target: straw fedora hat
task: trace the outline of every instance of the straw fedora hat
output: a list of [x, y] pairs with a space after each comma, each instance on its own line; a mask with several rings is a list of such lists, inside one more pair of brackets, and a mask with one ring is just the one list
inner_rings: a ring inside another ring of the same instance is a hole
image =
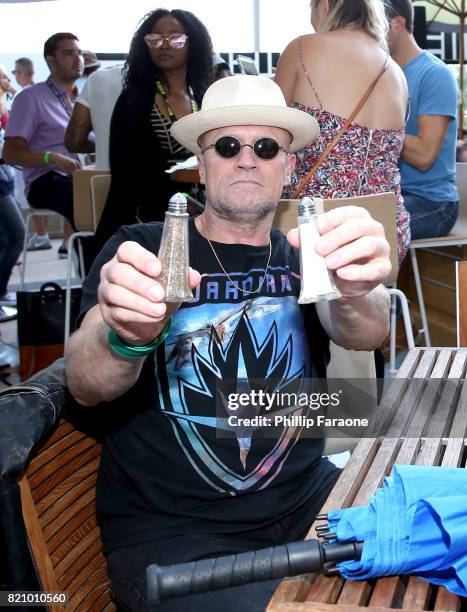
[[201, 110], [183, 117], [174, 123], [171, 129], [172, 136], [181, 144], [196, 154], [201, 153], [198, 141], [201, 135], [216, 128], [243, 125], [261, 125], [281, 128], [288, 131], [292, 137], [290, 150], [293, 152], [314, 141], [319, 134], [319, 126], [315, 119], [303, 111], [287, 107], [282, 91], [276, 83], [267, 77], [248, 75], [237, 75], [218, 80], [208, 88], [203, 99]]

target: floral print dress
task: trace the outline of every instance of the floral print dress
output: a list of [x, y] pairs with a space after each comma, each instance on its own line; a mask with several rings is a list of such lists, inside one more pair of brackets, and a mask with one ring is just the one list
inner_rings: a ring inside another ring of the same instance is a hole
[[[395, 193], [397, 201], [397, 234], [399, 263], [403, 260], [410, 243], [410, 217], [404, 206], [400, 188], [400, 177], [398, 162], [404, 138], [404, 130], [386, 129], [372, 129], [352, 122], [328, 156], [302, 191], [299, 197], [307, 195], [332, 199], [374, 194], [391, 191]], [[316, 108], [294, 102], [291, 106], [310, 114], [316, 119], [320, 127], [320, 135], [313, 143], [296, 152], [297, 162], [290, 185], [284, 193], [284, 197], [290, 198], [310, 169], [316, 162], [328, 144], [345, 123], [346, 119], [320, 108]]]

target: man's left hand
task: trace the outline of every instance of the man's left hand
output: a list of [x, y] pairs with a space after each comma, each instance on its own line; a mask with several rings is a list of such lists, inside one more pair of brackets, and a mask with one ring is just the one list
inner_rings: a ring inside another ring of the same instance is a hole
[[[354, 206], [347, 206], [334, 209], [318, 216], [317, 226], [321, 237], [316, 246], [316, 252], [325, 257], [327, 267], [335, 273], [335, 281], [344, 298], [350, 298], [362, 296], [368, 293], [385, 280], [391, 272], [390, 249], [382, 224], [373, 219], [366, 209]], [[292, 246], [299, 248], [299, 234], [297, 228], [288, 232], [287, 238]]]

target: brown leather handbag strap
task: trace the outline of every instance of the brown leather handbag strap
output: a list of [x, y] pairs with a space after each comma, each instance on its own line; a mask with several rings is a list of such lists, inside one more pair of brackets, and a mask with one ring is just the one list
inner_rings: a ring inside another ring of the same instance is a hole
[[326, 159], [338, 141], [358, 114], [371, 94], [378, 81], [387, 69], [389, 56], [387, 56], [383, 68], [371, 84], [347, 120], [328, 145], [319, 158], [307, 174], [302, 180], [293, 194], [293, 199], [298, 198], [304, 186], [308, 183], [319, 167]]

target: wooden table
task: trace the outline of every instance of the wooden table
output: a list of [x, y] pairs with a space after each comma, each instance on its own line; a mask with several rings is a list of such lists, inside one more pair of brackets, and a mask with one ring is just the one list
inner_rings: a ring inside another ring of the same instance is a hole
[[[397, 374], [395, 383], [391, 384], [378, 409], [378, 423], [382, 424], [384, 435], [361, 439], [322, 510], [326, 512], [336, 508], [367, 504], [377, 488], [381, 486], [383, 477], [389, 474], [394, 463], [405, 464], [465, 467], [465, 451], [467, 424], [467, 387], [464, 383], [467, 363], [467, 349], [436, 348], [424, 349], [416, 348], [409, 352]], [[398, 609], [414, 612], [425, 610], [456, 611], [467, 608], [467, 602], [451, 594], [442, 587], [437, 587], [412, 576], [382, 578], [372, 581], [346, 581], [339, 577], [325, 577], [319, 573], [283, 580], [270, 602], [267, 612], [355, 612], [369, 609], [380, 612]], [[313, 525], [307, 537], [315, 537]]]
[[194, 184], [195, 183], [199, 183], [199, 172], [197, 168], [193, 169], [184, 169], [178, 170], [170, 174], [171, 181]]

